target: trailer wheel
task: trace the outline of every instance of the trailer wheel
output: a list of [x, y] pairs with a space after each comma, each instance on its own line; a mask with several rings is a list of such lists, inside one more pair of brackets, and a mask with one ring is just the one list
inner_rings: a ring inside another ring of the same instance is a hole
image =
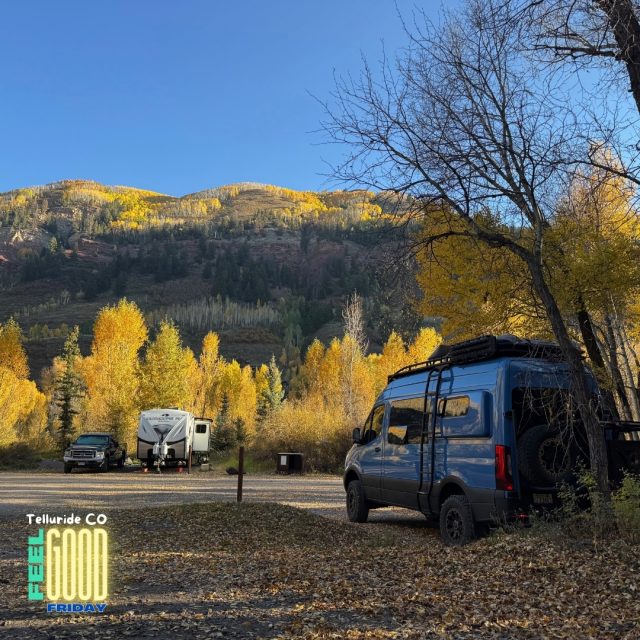
[[521, 437], [518, 444], [518, 457], [520, 473], [533, 485], [553, 486], [571, 479], [576, 461], [576, 447], [571, 444], [567, 446], [562, 440], [560, 431], [548, 425], [544, 424], [531, 427]]

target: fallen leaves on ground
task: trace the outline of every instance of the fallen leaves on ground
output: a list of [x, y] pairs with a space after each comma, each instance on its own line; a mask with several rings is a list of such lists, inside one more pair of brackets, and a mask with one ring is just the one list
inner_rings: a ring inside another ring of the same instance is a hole
[[3, 638], [195, 638], [374, 638], [640, 638], [640, 608], [637, 582], [640, 565], [635, 548], [613, 542], [596, 553], [589, 547], [570, 547], [520, 533], [499, 533], [462, 548], [445, 548], [434, 529], [421, 522], [399, 525], [384, 523], [357, 525], [324, 518], [283, 505], [215, 503], [110, 513], [109, 528], [111, 539], [111, 593], [106, 615], [47, 615], [43, 605], [26, 602], [26, 536], [33, 532], [22, 518], [0, 520], [1, 599], [0, 634]]

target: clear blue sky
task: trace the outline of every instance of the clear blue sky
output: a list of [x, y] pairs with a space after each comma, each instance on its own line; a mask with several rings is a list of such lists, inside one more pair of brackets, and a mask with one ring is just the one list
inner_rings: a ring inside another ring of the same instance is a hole
[[[87, 178], [110, 184], [124, 184], [179, 195], [218, 185], [241, 181], [257, 181], [298, 188], [327, 188], [324, 160], [336, 160], [339, 149], [321, 144], [322, 136], [316, 133], [323, 111], [310, 94], [326, 99], [333, 85], [333, 73], [358, 73], [361, 53], [373, 62], [380, 58], [383, 43], [388, 55], [407, 43], [393, 0], [244, 0], [224, 1], [205, 0], [31, 1], [2, 3], [0, 134], [0, 191], [67, 178]], [[410, 15], [415, 2], [397, 0], [403, 14]], [[435, 12], [436, 2], [425, 1]]]

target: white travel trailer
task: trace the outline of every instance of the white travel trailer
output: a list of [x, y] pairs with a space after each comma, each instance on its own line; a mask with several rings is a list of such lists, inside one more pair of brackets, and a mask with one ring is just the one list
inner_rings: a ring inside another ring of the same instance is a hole
[[141, 412], [138, 430], [137, 457], [141, 460], [142, 464], [150, 468], [155, 467], [159, 470], [163, 466], [179, 466], [186, 465], [190, 469], [191, 465], [206, 462], [209, 457], [211, 420], [203, 418], [195, 418], [191, 413], [176, 409], [154, 409]]

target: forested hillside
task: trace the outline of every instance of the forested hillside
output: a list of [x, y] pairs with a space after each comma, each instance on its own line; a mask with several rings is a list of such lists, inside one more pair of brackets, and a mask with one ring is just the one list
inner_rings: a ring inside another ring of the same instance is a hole
[[0, 320], [15, 319], [23, 330], [32, 377], [38, 381], [41, 371], [61, 349], [70, 326], [80, 325], [80, 349], [87, 353], [93, 323], [98, 309], [123, 297], [136, 301], [153, 332], [163, 318], [175, 321], [188, 345], [196, 350], [206, 332], [213, 329], [220, 333], [222, 354], [255, 365], [266, 361], [274, 354], [287, 375], [300, 364], [300, 354], [317, 334], [325, 341], [342, 332], [340, 310], [346, 296], [355, 291], [364, 296], [371, 342], [376, 349], [393, 328], [413, 334], [419, 322], [407, 303], [415, 281], [388, 277], [380, 268], [380, 259], [393, 242], [394, 226], [390, 219], [398, 204], [392, 197], [365, 191], [301, 192], [273, 186], [247, 183], [226, 186], [178, 197], [127, 187], [112, 187], [89, 181], [69, 180], [0, 194], [0, 279], [4, 294], [0, 300]]

